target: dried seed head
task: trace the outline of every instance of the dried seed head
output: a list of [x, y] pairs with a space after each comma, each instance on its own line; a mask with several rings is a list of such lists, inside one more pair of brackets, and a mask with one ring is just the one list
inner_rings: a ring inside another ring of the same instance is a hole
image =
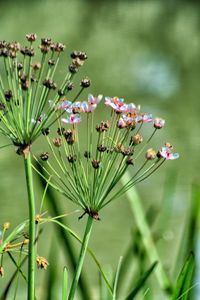
[[84, 88], [88, 88], [89, 87], [91, 83], [90, 79], [86, 78], [82, 79], [82, 80], [80, 84], [80, 86]]
[[10, 223], [9, 222], [5, 222], [3, 225], [3, 228], [5, 231], [9, 229], [10, 227]]
[[136, 134], [131, 137], [131, 142], [133, 145], [137, 145], [141, 143], [142, 143], [143, 139], [143, 138], [140, 134]]
[[98, 169], [100, 166], [100, 160], [93, 160], [92, 163], [92, 165], [94, 169]]
[[60, 138], [55, 138], [53, 139], [52, 140], [52, 141], [54, 145], [54, 146], [59, 147], [62, 145], [62, 139]]
[[37, 35], [34, 33], [29, 33], [31, 34], [26, 34], [26, 39], [31, 42], [33, 42], [37, 39]]
[[47, 268], [49, 264], [47, 260], [43, 257], [39, 256], [38, 255], [36, 259], [37, 265], [37, 267], [41, 269], [46, 269]]
[[40, 155], [41, 160], [46, 161], [47, 161], [49, 157], [49, 153], [47, 152], [45, 152]]
[[154, 160], [156, 158], [157, 154], [157, 152], [153, 149], [151, 148], [147, 150], [146, 155], [147, 160]]

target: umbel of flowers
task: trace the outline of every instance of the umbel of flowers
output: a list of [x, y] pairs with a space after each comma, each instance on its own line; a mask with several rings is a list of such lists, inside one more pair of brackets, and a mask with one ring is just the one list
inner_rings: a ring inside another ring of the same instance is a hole
[[[16, 147], [16, 153], [28, 155], [31, 145], [41, 133], [42, 128], [50, 124], [54, 111], [51, 106], [47, 105], [50, 97], [55, 104], [73, 88], [72, 79], [74, 75], [83, 64], [87, 57], [84, 52], [74, 51], [71, 55], [72, 60], [68, 67], [62, 82], [57, 82], [55, 78], [57, 69], [61, 54], [65, 50], [65, 45], [61, 43], [55, 43], [49, 38], [42, 38], [41, 43], [34, 48], [33, 45], [37, 38], [36, 34], [26, 34], [27, 45], [21, 46], [19, 42], [12, 42], [0, 41], [0, 56], [2, 60], [1, 64], [0, 81], [0, 133], [9, 138]], [[82, 80], [79, 94], [86, 87], [90, 86], [90, 81], [86, 78]]]
[[[178, 154], [172, 152], [172, 147], [168, 142], [159, 150], [152, 149], [149, 144], [154, 135], [164, 126], [165, 122], [161, 117], [153, 119], [151, 114], [141, 112], [139, 107], [132, 103], [126, 104], [123, 99], [116, 97], [106, 97], [104, 105], [107, 112], [104, 113], [104, 118], [97, 125], [95, 114], [97, 108], [102, 100], [102, 95], [95, 97], [90, 94], [87, 101], [73, 103], [67, 100], [58, 103], [54, 105], [54, 109], [59, 117], [61, 111], [65, 112], [65, 116], [58, 120], [58, 125], [57, 134], [51, 138], [47, 131], [46, 138], [49, 144], [49, 151], [41, 154], [40, 159], [47, 162], [42, 166], [48, 177], [52, 175], [52, 179], [50, 184], [67, 197], [67, 198], [81, 207], [85, 213], [89, 214], [92, 218], [99, 219], [99, 210], [120, 196], [137, 183], [142, 181], [148, 177], [154, 172], [167, 160], [172, 160], [178, 158]], [[123, 187], [118, 184], [123, 175], [128, 170], [130, 170], [132, 177]], [[148, 125], [152, 128], [150, 136], [145, 140], [142, 135]], [[50, 159], [54, 157], [54, 162]]]

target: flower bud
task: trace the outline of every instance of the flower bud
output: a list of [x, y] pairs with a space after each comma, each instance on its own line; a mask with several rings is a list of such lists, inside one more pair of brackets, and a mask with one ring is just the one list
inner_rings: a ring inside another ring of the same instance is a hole
[[153, 123], [154, 127], [154, 128], [159, 129], [163, 128], [164, 124], [165, 124], [165, 120], [161, 118], [155, 118], [154, 121], [154, 125]]
[[157, 154], [157, 152], [153, 149], [151, 148], [147, 150], [146, 155], [146, 159], [149, 160], [154, 160], [156, 158]]
[[136, 134], [131, 137], [131, 141], [133, 145], [137, 145], [141, 143], [142, 143], [143, 139], [143, 138], [140, 134]]
[[38, 268], [42, 269], [46, 269], [47, 268], [49, 264], [47, 260], [43, 257], [39, 256], [37, 256], [36, 260]]
[[47, 152], [45, 152], [40, 155], [41, 160], [46, 161], [47, 161], [49, 157], [49, 153]]
[[10, 225], [10, 224], [11, 223], [7, 222], [3, 224], [3, 228], [5, 231], [9, 229]]

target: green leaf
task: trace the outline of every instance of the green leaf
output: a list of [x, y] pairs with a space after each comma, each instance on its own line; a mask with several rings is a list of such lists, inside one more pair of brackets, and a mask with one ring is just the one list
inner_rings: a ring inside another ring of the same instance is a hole
[[180, 273], [174, 290], [171, 300], [179, 300], [177, 299], [185, 300], [189, 299], [189, 293], [191, 289], [191, 284], [194, 270], [195, 262], [194, 258], [194, 254], [191, 252], [189, 256], [184, 264], [182, 269]]
[[67, 299], [67, 295], [68, 281], [68, 271], [66, 267], [65, 266], [63, 270], [63, 274], [62, 289], [62, 300], [66, 300]]
[[157, 262], [156, 262], [151, 265], [151, 266], [138, 281], [136, 285], [129, 295], [124, 299], [127, 300], [132, 300], [141, 289], [143, 288], [144, 284], [149, 277], [150, 275], [153, 271], [157, 264]]

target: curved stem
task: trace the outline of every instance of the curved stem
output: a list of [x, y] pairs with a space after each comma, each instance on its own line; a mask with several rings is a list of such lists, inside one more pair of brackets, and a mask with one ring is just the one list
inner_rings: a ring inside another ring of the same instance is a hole
[[68, 300], [73, 300], [74, 298], [78, 283], [79, 279], [82, 269], [85, 256], [87, 249], [88, 244], [92, 228], [93, 222], [93, 218], [90, 216], [88, 216], [88, 218], [87, 222], [83, 239], [78, 262], [75, 274], [71, 286], [69, 295]]
[[35, 298], [35, 263], [36, 259], [35, 248], [35, 205], [33, 187], [33, 182], [31, 165], [31, 161], [30, 152], [27, 157], [28, 158], [24, 158], [24, 164], [26, 181], [28, 197], [29, 213], [29, 240], [28, 271], [28, 300], [34, 300]]

